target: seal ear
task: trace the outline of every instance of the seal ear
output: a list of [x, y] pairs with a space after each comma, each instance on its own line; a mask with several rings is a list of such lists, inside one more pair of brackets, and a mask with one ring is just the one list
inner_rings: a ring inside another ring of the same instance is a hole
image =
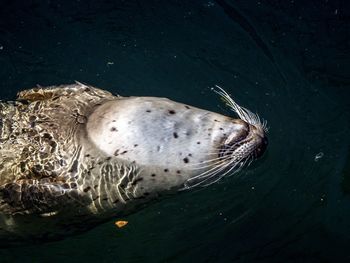
[[44, 87], [38, 86], [36, 88], [24, 90], [17, 94], [17, 100], [22, 101], [20, 100], [25, 100], [30, 102], [48, 100], [53, 100], [62, 97], [73, 97], [78, 96], [82, 98], [84, 97], [84, 95], [88, 96], [104, 98], [114, 98], [116, 97], [109, 92], [96, 88], [83, 84], [77, 81], [76, 84], [55, 86]]

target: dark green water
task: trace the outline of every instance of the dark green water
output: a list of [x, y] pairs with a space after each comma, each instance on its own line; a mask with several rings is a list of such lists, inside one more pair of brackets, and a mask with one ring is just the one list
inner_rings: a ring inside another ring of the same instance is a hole
[[216, 84], [225, 88], [242, 105], [258, 113], [267, 120], [270, 128], [268, 152], [263, 159], [239, 174], [207, 188], [180, 194], [159, 202], [125, 218], [130, 222], [124, 229], [116, 229], [112, 221], [98, 227], [87, 233], [60, 241], [32, 246], [0, 249], [0, 262], [350, 262], [350, 68], [350, 5], [346, 0], [282, 1], [239, 0], [235, 1], [87, 1], [0, 1], [0, 98], [13, 100], [17, 91], [35, 86], [71, 83], [76, 80], [103, 88], [122, 95], [140, 95], [163, 96], [178, 101], [225, 114], [231, 114], [208, 88]]

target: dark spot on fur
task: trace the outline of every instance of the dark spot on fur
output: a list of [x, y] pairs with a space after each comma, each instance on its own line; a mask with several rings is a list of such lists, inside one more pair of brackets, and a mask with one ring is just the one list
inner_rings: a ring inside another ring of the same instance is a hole
[[172, 115], [176, 113], [174, 110], [169, 110], [168, 113]]
[[98, 186], [99, 185], [94, 185], [95, 190]]
[[179, 170], [176, 171], [177, 174], [181, 174], [181, 171]]
[[174, 138], [178, 138], [178, 134], [175, 132], [174, 131], [173, 136]]
[[48, 133], [44, 133], [43, 136], [43, 138], [50, 140], [52, 139], [52, 136]]
[[87, 187], [82, 191], [87, 192], [92, 189], [91, 188], [90, 186], [89, 186]]
[[211, 133], [208, 133], [208, 136], [211, 136]]
[[32, 116], [29, 117], [29, 121], [32, 122], [34, 122], [37, 118], [37, 117], [32, 115]]
[[142, 195], [146, 196], [150, 195], [150, 193], [146, 192]]
[[223, 130], [225, 130], [221, 127], [218, 129]]
[[116, 122], [116, 120], [111, 121], [114, 122]]
[[25, 172], [26, 168], [24, 167], [26, 166], [25, 162], [21, 162], [20, 164], [20, 168], [22, 173]]
[[90, 157], [90, 154], [86, 154], [85, 157]]
[[109, 130], [113, 132], [115, 131], [116, 133], [118, 131], [116, 127], [113, 127]]
[[157, 175], [155, 174], [151, 174], [152, 177], [155, 177]]
[[94, 199], [93, 197], [93, 201], [97, 200], [100, 196], [98, 194]]
[[186, 105], [185, 106], [186, 109], [190, 109], [190, 107]]
[[152, 111], [150, 110], [146, 110], [146, 112], [150, 113]]
[[198, 140], [197, 144], [201, 144], [200, 140], [199, 142]]
[[192, 157], [192, 154], [190, 153], [189, 152], [188, 156]]
[[164, 169], [164, 172], [168, 172], [169, 170], [168, 169]]
[[70, 183], [70, 187], [74, 189], [78, 188], [77, 187], [77, 184], [75, 183]]
[[139, 144], [134, 144], [134, 147], [137, 147], [138, 145]]
[[111, 160], [112, 157], [107, 157], [106, 160], [107, 161]]
[[128, 152], [127, 150], [126, 150], [121, 153], [122, 154], [124, 154]]
[[57, 146], [57, 143], [54, 141], [50, 141], [49, 144], [51, 147], [51, 152], [52, 154], [55, 150]]
[[108, 198], [104, 198], [101, 200], [106, 201], [108, 200]]
[[40, 105], [40, 101], [39, 101], [35, 103], [34, 107], [33, 111], [34, 110], [35, 113], [38, 109]]
[[119, 154], [119, 149], [117, 149], [114, 153], [115, 156], [118, 156]]
[[119, 199], [116, 199], [116, 200], [112, 202], [115, 204], [119, 202]]
[[213, 120], [216, 122], [221, 122], [216, 119]]
[[184, 163], [188, 163], [189, 161], [190, 160], [186, 157], [183, 159]]

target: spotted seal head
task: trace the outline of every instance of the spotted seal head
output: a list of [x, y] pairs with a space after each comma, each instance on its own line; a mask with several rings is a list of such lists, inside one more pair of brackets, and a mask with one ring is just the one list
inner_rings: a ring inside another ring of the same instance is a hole
[[77, 84], [33, 89], [20, 92], [16, 102], [0, 103], [0, 237], [14, 242], [27, 239], [42, 240], [60, 238], [73, 233], [84, 231], [105, 220], [127, 214], [137, 209], [139, 205], [166, 194], [214, 183], [226, 175], [239, 171], [245, 164], [249, 163], [263, 154], [267, 146], [266, 125], [254, 114], [236, 104], [225, 91], [217, 86], [215, 90], [239, 117], [235, 119], [163, 98], [149, 97], [125, 97], [115, 96], [108, 92], [79, 83]]

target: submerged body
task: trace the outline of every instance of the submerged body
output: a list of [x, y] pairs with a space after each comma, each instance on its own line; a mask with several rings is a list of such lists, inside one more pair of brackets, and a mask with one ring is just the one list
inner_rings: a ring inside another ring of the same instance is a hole
[[[16, 102], [0, 104], [0, 238], [15, 242], [25, 240], [54, 239], [88, 229], [102, 221], [131, 212], [140, 205], [161, 195], [196, 186], [209, 184], [218, 180], [225, 174], [236, 171], [245, 163], [261, 155], [266, 147], [266, 139], [263, 125], [256, 119], [249, 124], [247, 120], [235, 119], [162, 98], [146, 97], [123, 97], [115, 96], [108, 92], [78, 83], [73, 85], [34, 89], [20, 92]], [[247, 112], [242, 107], [242, 113], [236, 112], [244, 119]]]

